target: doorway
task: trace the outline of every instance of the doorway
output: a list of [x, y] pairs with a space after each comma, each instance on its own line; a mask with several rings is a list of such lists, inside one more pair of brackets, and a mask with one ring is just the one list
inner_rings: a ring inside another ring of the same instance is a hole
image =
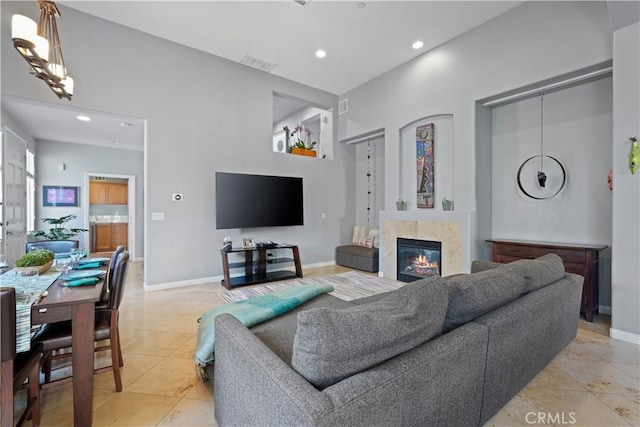
[[89, 224], [89, 232], [85, 237], [84, 247], [89, 249], [89, 253], [100, 253], [111, 252], [117, 246], [121, 244], [125, 245], [132, 259], [136, 259], [136, 214], [135, 210], [136, 204], [136, 180], [134, 175], [129, 175], [93, 172], [87, 172], [85, 176], [85, 190], [84, 199], [90, 202], [85, 204], [85, 216]]
[[26, 240], [27, 217], [26, 178], [26, 152], [27, 142], [9, 128], [5, 126], [2, 133], [2, 147], [0, 151], [1, 179], [0, 187], [2, 206], [0, 217], [0, 225], [2, 229], [1, 242], [1, 252], [6, 255], [8, 264], [12, 265], [24, 252]]

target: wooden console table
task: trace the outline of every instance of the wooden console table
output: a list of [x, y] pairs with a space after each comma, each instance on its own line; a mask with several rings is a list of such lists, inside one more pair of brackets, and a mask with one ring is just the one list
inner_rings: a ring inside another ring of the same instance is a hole
[[493, 244], [492, 258], [493, 262], [506, 263], [520, 259], [533, 259], [549, 253], [555, 253], [562, 258], [566, 272], [580, 275], [584, 277], [581, 310], [588, 322], [593, 321], [593, 315], [598, 313], [599, 281], [598, 272], [599, 252], [607, 248], [607, 245], [586, 245], [524, 241], [502, 240], [495, 239], [486, 241]]
[[[227, 251], [221, 250], [224, 278], [220, 283], [228, 289], [235, 287], [274, 281], [288, 278], [303, 277], [299, 254], [298, 246], [294, 245], [278, 245], [273, 248], [233, 248]], [[281, 258], [279, 257], [274, 260], [267, 260], [267, 251], [276, 250], [283, 249], [292, 250], [293, 258]], [[278, 265], [283, 263], [294, 263], [295, 267], [295, 272], [287, 270], [268, 271], [268, 267]], [[228, 253], [244, 253], [244, 261], [230, 263], [228, 259]], [[230, 277], [230, 268], [244, 268], [244, 276], [234, 277]], [[257, 252], [257, 258], [254, 256]]]

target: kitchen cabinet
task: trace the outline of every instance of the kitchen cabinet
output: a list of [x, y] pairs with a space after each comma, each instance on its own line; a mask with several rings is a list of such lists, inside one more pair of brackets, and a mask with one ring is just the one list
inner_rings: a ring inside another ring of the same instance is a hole
[[127, 183], [114, 182], [92, 181], [90, 184], [90, 195], [89, 193], [90, 204], [126, 205], [128, 202], [128, 187]]
[[119, 245], [127, 246], [128, 236], [128, 223], [99, 223], [95, 225], [95, 251], [97, 252], [112, 251]]

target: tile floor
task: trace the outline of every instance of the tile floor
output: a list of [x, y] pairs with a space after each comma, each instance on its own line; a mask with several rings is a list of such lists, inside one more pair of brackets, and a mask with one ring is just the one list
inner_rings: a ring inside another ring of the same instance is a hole
[[[94, 405], [94, 426], [215, 426], [212, 388], [197, 378], [192, 357], [195, 344], [196, 320], [206, 309], [225, 302], [218, 295], [225, 290], [219, 283], [146, 293], [142, 288], [142, 263], [131, 263], [125, 296], [121, 309], [120, 329], [125, 365], [122, 370], [123, 392], [115, 393], [112, 373], [99, 374], [95, 378]], [[485, 425], [492, 426], [562, 425], [587, 426], [640, 426], [640, 352], [638, 346], [608, 338], [609, 317], [600, 315], [595, 323], [580, 322], [577, 338], [495, 416]], [[67, 426], [73, 424], [71, 383], [42, 391], [42, 426]], [[304, 271], [306, 277], [321, 276], [349, 270], [335, 266]], [[97, 359], [97, 364], [108, 364], [110, 359], [107, 353]], [[62, 368], [57, 373], [65, 376], [68, 368]]]

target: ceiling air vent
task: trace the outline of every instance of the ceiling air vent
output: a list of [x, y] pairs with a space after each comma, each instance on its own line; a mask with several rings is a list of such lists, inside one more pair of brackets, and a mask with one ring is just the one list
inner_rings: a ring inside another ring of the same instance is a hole
[[348, 99], [344, 99], [339, 102], [339, 107], [338, 111], [339, 115], [340, 115], [344, 114], [348, 112]]
[[251, 56], [247, 54], [239, 63], [262, 71], [269, 72], [278, 64], [271, 63]]

